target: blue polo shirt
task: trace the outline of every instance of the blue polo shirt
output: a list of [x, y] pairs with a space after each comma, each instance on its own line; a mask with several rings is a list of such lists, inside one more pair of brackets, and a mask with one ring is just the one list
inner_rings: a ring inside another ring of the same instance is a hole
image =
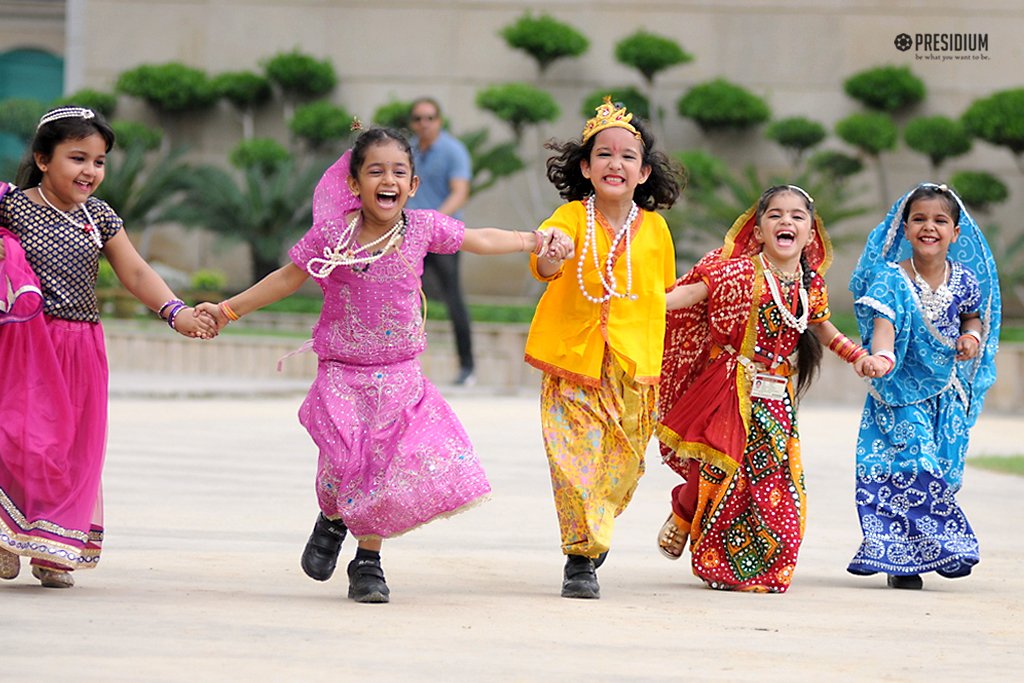
[[[433, 144], [425, 151], [420, 150], [417, 137], [412, 140], [412, 146], [416, 175], [419, 176], [420, 182], [416, 195], [409, 200], [407, 206], [412, 209], [438, 209], [450, 192], [450, 182], [454, 179], [470, 180], [472, 175], [470, 156], [463, 143], [443, 129]], [[462, 220], [462, 210], [452, 216], [457, 219]]]

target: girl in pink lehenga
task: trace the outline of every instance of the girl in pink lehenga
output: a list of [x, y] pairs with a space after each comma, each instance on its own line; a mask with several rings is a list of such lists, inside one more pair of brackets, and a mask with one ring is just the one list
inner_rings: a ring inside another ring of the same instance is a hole
[[222, 325], [293, 293], [312, 275], [323, 290], [324, 301], [320, 318], [313, 330], [312, 348], [319, 357], [319, 371], [298, 415], [319, 449], [316, 489], [321, 511], [302, 556], [302, 568], [313, 579], [325, 581], [333, 574], [342, 541], [349, 529], [359, 540], [357, 554], [348, 566], [348, 597], [360, 603], [389, 602], [389, 592], [379, 558], [382, 540], [468, 508], [490, 493], [489, 483], [463, 427], [435, 387], [424, 377], [417, 357], [425, 348], [420, 282], [426, 253], [452, 253], [460, 249], [485, 255], [534, 250], [557, 262], [573, 252], [567, 236], [554, 230], [526, 234], [492, 228], [467, 229], [458, 221], [433, 210], [405, 210], [405, 203], [418, 186], [409, 143], [396, 131], [373, 127], [360, 135], [353, 148], [326, 172], [314, 195], [313, 226], [290, 251], [291, 262], [240, 294], [218, 304], [199, 304]]
[[30, 154], [18, 172], [19, 188], [0, 183], [0, 226], [0, 266], [0, 554], [0, 579], [15, 579], [20, 571], [20, 556], [31, 557], [32, 573], [45, 587], [64, 588], [74, 585], [71, 570], [92, 568], [98, 563], [103, 538], [101, 480], [107, 428], [107, 362], [95, 288], [101, 251], [127, 289], [183, 335], [207, 337], [217, 333], [211, 322], [196, 317], [133, 248], [116, 213], [104, 202], [91, 196], [103, 181], [106, 156], [114, 144], [114, 133], [101, 116], [88, 109], [68, 105], [46, 113], [39, 123]]

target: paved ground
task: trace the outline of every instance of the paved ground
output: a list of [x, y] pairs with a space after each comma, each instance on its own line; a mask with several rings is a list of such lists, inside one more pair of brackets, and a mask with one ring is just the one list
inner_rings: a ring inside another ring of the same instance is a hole
[[[541, 681], [682, 680], [692, 681], [871, 680], [903, 681], [1022, 680], [1024, 676], [1021, 521], [1024, 517], [1024, 480], [969, 468], [961, 499], [982, 542], [983, 560], [971, 578], [951, 581], [928, 575], [924, 592], [897, 592], [884, 588], [884, 579], [849, 576], [843, 569], [859, 540], [851, 490], [856, 410], [806, 405], [801, 411], [810, 508], [807, 535], [793, 588], [783, 597], [719, 593], [702, 588], [685, 561], [669, 562], [655, 551], [654, 536], [665, 516], [674, 475], [649, 451], [649, 471], [628, 511], [621, 517], [612, 554], [601, 572], [602, 600], [574, 601], [558, 598], [562, 560], [533, 396], [492, 396], [483, 391], [448, 394], [487, 465], [495, 494], [487, 505], [385, 544], [385, 565], [394, 601], [388, 605], [359, 605], [346, 600], [343, 573], [323, 584], [304, 577], [297, 561], [316, 512], [311, 485], [316, 454], [296, 418], [300, 388], [220, 381], [202, 384], [186, 378], [115, 376], [105, 488], [107, 539], [100, 567], [77, 575], [78, 585], [69, 591], [42, 590], [28, 574], [0, 586], [4, 617], [0, 680], [152, 681], [457, 680]], [[986, 415], [974, 433], [972, 453], [1020, 453], [1024, 419]], [[187, 383], [203, 398], [178, 399]]]

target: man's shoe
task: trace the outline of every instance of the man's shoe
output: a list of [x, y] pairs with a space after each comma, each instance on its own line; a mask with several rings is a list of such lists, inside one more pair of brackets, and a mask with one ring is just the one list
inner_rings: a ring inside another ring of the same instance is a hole
[[920, 575], [888, 575], [887, 580], [887, 584], [890, 588], [914, 590], [920, 590], [923, 586], [923, 581]]
[[305, 547], [301, 559], [301, 567], [309, 577], [319, 581], [325, 581], [331, 577], [336, 567], [337, 560], [341, 545], [347, 533], [347, 528], [341, 520], [330, 520], [320, 513]]
[[568, 555], [564, 571], [564, 576], [561, 593], [563, 598], [600, 599], [600, 590], [593, 560], [582, 555]]
[[453, 383], [454, 386], [469, 387], [476, 385], [476, 378], [472, 368], [461, 368]]
[[350, 561], [347, 570], [349, 582], [348, 598], [360, 603], [389, 603], [389, 589], [386, 583], [380, 560], [376, 559], [357, 559]]

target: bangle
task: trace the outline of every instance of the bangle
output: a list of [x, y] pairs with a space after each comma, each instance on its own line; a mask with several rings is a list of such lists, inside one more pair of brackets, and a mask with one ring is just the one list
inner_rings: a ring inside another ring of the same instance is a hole
[[874, 355], [881, 357], [889, 362], [889, 367], [886, 371], [885, 375], [886, 374], [893, 369], [896, 363], [896, 357], [893, 351], [889, 350], [882, 350], [874, 352]]
[[191, 308], [182, 303], [174, 306], [170, 312], [167, 317], [167, 323], [171, 329], [176, 331], [175, 321], [178, 314], [183, 310]]
[[537, 239], [536, 245], [533, 251], [533, 253], [539, 256], [541, 255], [543, 249], [544, 237], [540, 229], [533, 231], [533, 233]]
[[172, 298], [163, 304], [158, 311], [158, 316], [162, 319], [166, 319], [164, 315], [164, 311], [168, 308], [175, 304], [185, 305], [182, 300], [176, 298]]
[[225, 302], [220, 302], [219, 307], [220, 309], [228, 319], [230, 321], [235, 321], [239, 320], [241, 316], [234, 312], [232, 308]]
[[851, 364], [869, 354], [866, 349], [857, 344], [841, 333], [837, 333], [828, 344], [828, 348], [845, 361]]
[[960, 338], [967, 336], [973, 337], [977, 342], [980, 347], [982, 339], [979, 331], [972, 329], [968, 329], [960, 334]]

